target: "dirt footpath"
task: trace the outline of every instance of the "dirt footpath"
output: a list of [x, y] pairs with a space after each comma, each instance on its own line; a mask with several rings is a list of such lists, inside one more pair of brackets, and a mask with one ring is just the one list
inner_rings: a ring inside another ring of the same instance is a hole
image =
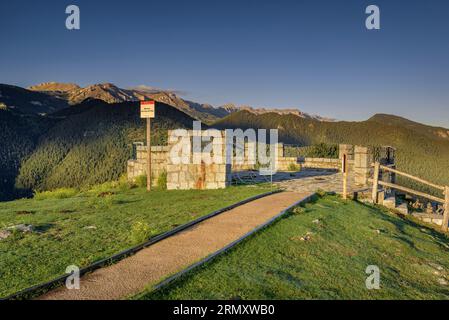
[[181, 270], [204, 258], [231, 243], [278, 214], [283, 210], [300, 200], [310, 195], [310, 193], [282, 192], [265, 197], [245, 204], [202, 222], [173, 236], [156, 243], [113, 265], [99, 269], [81, 278], [79, 290], [69, 290], [64, 287], [53, 290], [38, 298], [44, 300], [74, 300], [93, 299], [98, 300], [123, 299], [139, 293], [151, 284], [155, 284], [164, 278]]

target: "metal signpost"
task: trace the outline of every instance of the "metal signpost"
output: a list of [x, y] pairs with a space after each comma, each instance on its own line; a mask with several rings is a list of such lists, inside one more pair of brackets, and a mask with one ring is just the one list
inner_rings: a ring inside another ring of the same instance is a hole
[[344, 153], [342, 161], [343, 179], [343, 193], [342, 195], [345, 200], [347, 199], [347, 195], [348, 179], [348, 155]]
[[151, 118], [155, 118], [155, 101], [140, 101], [140, 114], [141, 118], [146, 118], [147, 120], [146, 136], [147, 144], [147, 190], [150, 191], [151, 189]]

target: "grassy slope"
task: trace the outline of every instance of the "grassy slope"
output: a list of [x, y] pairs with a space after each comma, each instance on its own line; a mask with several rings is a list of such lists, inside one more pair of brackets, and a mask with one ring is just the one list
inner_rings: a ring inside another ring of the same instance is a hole
[[[142, 299], [414, 299], [449, 299], [449, 287], [438, 283], [438, 278], [445, 278], [449, 283], [449, 238], [434, 231], [375, 208], [354, 202], [344, 202], [336, 197], [328, 196], [306, 206], [302, 213], [291, 215], [243, 243], [230, 252], [173, 284], [162, 291], [154, 294], [149, 293], [142, 295]], [[381, 290], [367, 290], [365, 286], [365, 270], [368, 265], [378, 265], [381, 273]], [[298, 240], [308, 232], [312, 232], [310, 241]], [[314, 223], [314, 219], [319, 219], [320, 223]], [[439, 266], [444, 267], [443, 271], [438, 270]]]
[[[135, 235], [131, 230], [133, 225], [138, 222], [148, 225], [153, 235], [172, 229], [176, 226], [187, 222], [218, 209], [268, 190], [262, 186], [254, 187], [230, 187], [225, 190], [189, 191], [168, 191], [156, 190], [149, 194], [142, 188], [126, 190], [112, 189], [115, 194], [105, 197], [97, 197], [100, 192], [111, 188], [98, 189], [62, 199], [47, 199], [41, 200], [31, 199], [0, 203], [0, 230], [8, 226], [20, 224], [33, 224], [40, 233], [27, 234], [16, 233], [8, 239], [0, 241], [0, 297], [8, 295], [30, 286], [52, 279], [65, 272], [66, 267], [73, 264], [82, 267], [100, 259], [104, 258], [136, 244]], [[97, 229], [85, 229], [94, 225]], [[20, 214], [27, 210], [30, 214]]]

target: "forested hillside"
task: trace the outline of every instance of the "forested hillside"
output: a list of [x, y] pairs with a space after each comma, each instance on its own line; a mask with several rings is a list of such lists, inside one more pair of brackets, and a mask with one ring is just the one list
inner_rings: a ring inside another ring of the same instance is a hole
[[0, 201], [20, 196], [26, 195], [23, 190], [14, 190], [14, 185], [15, 179], [18, 173], [21, 161], [26, 158], [32, 153], [39, 136], [49, 128], [53, 124], [53, 120], [48, 118], [35, 115], [27, 115], [13, 112], [12, 110], [7, 109], [5, 110], [0, 110], [0, 165]]
[[[61, 120], [40, 138], [36, 148], [29, 158], [22, 163], [17, 180], [16, 186], [20, 188], [38, 190], [54, 189], [60, 187], [79, 187], [92, 185], [116, 179], [126, 170], [126, 161], [132, 157], [132, 143], [138, 141], [145, 141], [145, 124], [139, 115], [139, 102], [128, 102], [116, 104], [107, 104], [103, 102], [91, 101], [84, 105], [75, 106], [56, 114]], [[152, 143], [155, 145], [165, 143], [167, 128], [191, 127], [193, 119], [173, 107], [159, 103], [156, 110], [156, 118], [152, 123]]]
[[20, 113], [29, 114], [47, 114], [67, 107], [68, 103], [64, 100], [41, 92], [36, 92], [12, 85], [0, 84], [0, 105], [4, 105], [10, 109]]

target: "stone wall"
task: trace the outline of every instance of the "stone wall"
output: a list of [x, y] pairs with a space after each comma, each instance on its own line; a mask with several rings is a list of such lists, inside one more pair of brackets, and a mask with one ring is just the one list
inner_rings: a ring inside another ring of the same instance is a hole
[[[245, 142], [244, 152], [244, 156], [243, 161], [237, 161], [233, 157], [232, 171], [234, 172], [252, 170], [256, 170], [257, 166], [256, 164], [257, 154], [256, 159], [252, 158], [249, 153], [251, 147], [249, 142]], [[277, 150], [276, 167], [277, 171], [288, 171], [291, 164], [298, 165], [298, 157], [284, 157], [284, 144], [279, 142], [276, 146]]]
[[412, 213], [412, 217], [413, 216], [424, 222], [429, 223], [435, 224], [441, 226], [443, 225], [443, 219], [442, 215], [432, 214], [416, 213]]
[[[157, 186], [157, 180], [164, 171], [167, 175], [167, 189], [215, 189], [224, 188], [231, 183], [231, 171], [243, 171], [256, 169], [256, 162], [248, 152], [250, 148], [247, 142], [245, 146], [243, 162], [237, 163], [233, 156], [233, 165], [226, 165], [226, 131], [220, 131], [221, 139], [212, 139], [214, 146], [222, 153], [216, 153], [221, 159], [211, 164], [206, 161], [194, 161], [194, 156], [198, 156], [198, 152], [194, 153], [191, 139], [189, 161], [175, 161], [168, 156], [178, 141], [169, 142], [168, 146], [155, 146], [151, 147], [152, 157], [152, 184]], [[367, 186], [369, 178], [372, 174], [372, 165], [373, 158], [371, 150], [366, 147], [347, 145], [340, 145], [340, 159], [316, 158], [306, 158], [284, 157], [284, 143], [277, 143], [276, 171], [289, 171], [292, 164], [298, 165], [302, 168], [321, 169], [341, 170], [343, 155], [347, 156], [349, 169], [354, 178], [355, 185]], [[128, 179], [134, 181], [137, 176], [146, 175], [146, 146], [137, 146], [136, 159], [128, 161], [127, 167]], [[189, 131], [190, 135], [199, 134], [193, 131]]]
[[282, 143], [278, 143], [276, 147], [277, 147], [277, 152], [276, 157], [277, 155], [276, 164], [276, 170], [279, 171], [289, 171], [290, 169], [289, 167], [292, 165], [298, 165], [298, 158], [296, 157], [285, 157], [284, 148], [284, 144]]
[[340, 159], [320, 158], [299, 158], [298, 161], [302, 168], [306, 168], [325, 169], [340, 170], [341, 166], [341, 161]]
[[[176, 158], [168, 157], [167, 162], [167, 190], [174, 190], [199, 189], [218, 189], [227, 187], [231, 181], [231, 165], [226, 165], [226, 150], [225, 145], [226, 139], [226, 135], [225, 131], [221, 131], [222, 139], [213, 140], [214, 146], [221, 149], [221, 159], [215, 163], [207, 164], [203, 161], [199, 163], [193, 163], [193, 150], [188, 154], [180, 152]], [[177, 141], [169, 141], [168, 149], [170, 153], [176, 145]], [[189, 161], [182, 161], [181, 158], [186, 156], [191, 157]], [[188, 131], [192, 134], [193, 134], [193, 131]]]
[[230, 165], [222, 164], [205, 164], [204, 162], [200, 164], [167, 164], [167, 189], [170, 190], [204, 189], [218, 189], [225, 188], [230, 185], [231, 175]]
[[354, 170], [354, 145], [340, 144], [339, 147], [339, 159], [331, 158], [320, 158], [302, 157], [298, 158], [297, 162], [301, 165], [302, 168], [318, 169], [322, 169], [337, 170], [342, 171], [342, 167], [343, 155], [346, 154], [347, 156], [348, 168], [350, 172]]
[[291, 166], [294, 165], [299, 167], [298, 158], [294, 157], [278, 157], [277, 161], [276, 166], [277, 171], [289, 171]]
[[[156, 186], [158, 178], [162, 173], [167, 171], [167, 166], [168, 150], [169, 150], [167, 146], [151, 146], [151, 157], [152, 185]], [[147, 151], [146, 146], [137, 146], [136, 153], [136, 159], [128, 160], [127, 165], [127, 176], [129, 181], [134, 181], [138, 176], [147, 175]]]
[[238, 162], [236, 158], [233, 158], [232, 165], [232, 171], [236, 172], [240, 171], [255, 170], [257, 166], [256, 167], [256, 162], [257, 156], [254, 157], [254, 155], [250, 156], [249, 151], [251, 149], [256, 149], [256, 144], [255, 142], [251, 142], [245, 141], [244, 148], [244, 154], [243, 161], [239, 161]]

